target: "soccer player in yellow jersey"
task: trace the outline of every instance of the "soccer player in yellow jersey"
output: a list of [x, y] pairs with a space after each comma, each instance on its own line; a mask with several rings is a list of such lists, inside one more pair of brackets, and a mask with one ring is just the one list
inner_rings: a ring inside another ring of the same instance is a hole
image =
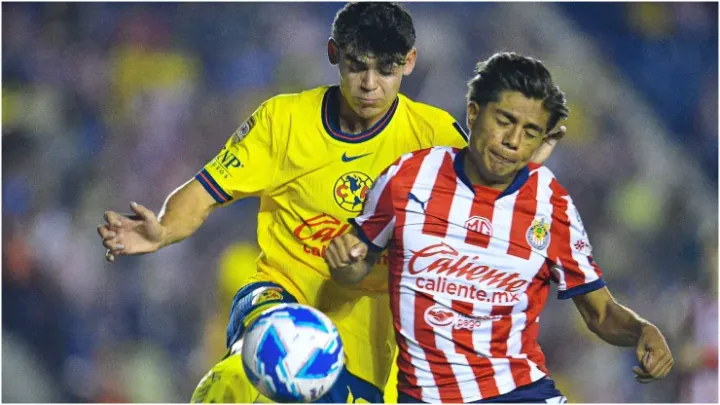
[[[252, 195], [261, 199], [258, 221], [258, 243], [262, 251], [257, 261], [257, 271], [248, 284], [239, 290], [233, 301], [227, 335], [228, 356], [207, 374], [194, 393], [192, 402], [267, 402], [245, 377], [239, 354], [243, 330], [262, 312], [282, 302], [297, 302], [315, 307], [327, 314], [338, 328], [345, 347], [346, 367], [333, 389], [318, 402], [381, 402], [395, 349], [386, 284], [387, 260], [383, 257], [372, 275], [359, 286], [345, 287], [332, 281], [322, 256], [330, 240], [351, 230], [348, 220], [362, 212], [363, 201], [376, 176], [403, 153], [439, 145], [465, 147], [466, 135], [448, 112], [414, 101], [398, 93], [402, 78], [412, 72], [416, 60], [415, 31], [410, 14], [398, 4], [361, 2], [348, 4], [336, 15], [328, 45], [328, 60], [339, 68], [340, 86], [324, 86], [295, 94], [283, 94], [267, 100], [239, 127], [216, 156], [196, 176], [169, 195], [158, 217], [144, 206], [130, 203], [135, 215], [127, 216], [108, 210], [99, 229], [109, 262], [119, 255], [147, 254], [192, 235], [214, 209]], [[540, 161], [547, 157], [555, 143], [549, 143], [538, 154]]]

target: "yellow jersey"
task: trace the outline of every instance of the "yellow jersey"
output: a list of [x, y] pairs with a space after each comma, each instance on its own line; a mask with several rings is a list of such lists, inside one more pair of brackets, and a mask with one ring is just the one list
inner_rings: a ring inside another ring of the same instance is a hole
[[281, 285], [301, 303], [318, 308], [330, 317], [338, 329], [345, 348], [346, 364], [350, 372], [380, 388], [384, 388], [393, 359], [395, 345], [387, 289], [387, 256], [383, 257], [367, 279], [357, 286], [341, 286], [331, 280], [328, 268], [322, 256], [331, 239], [352, 230], [348, 220], [361, 213], [363, 201], [375, 178], [402, 154], [420, 149], [443, 145], [463, 148], [467, 142], [465, 133], [448, 112], [399, 95], [385, 115], [372, 128], [359, 134], [344, 133], [339, 129], [338, 116], [340, 92], [338, 86], [325, 86], [295, 94], [279, 95], [264, 102], [233, 134], [217, 156], [195, 176], [220, 205], [253, 195], [260, 198], [257, 238], [261, 253], [257, 260], [257, 272], [250, 281], [270, 281]]

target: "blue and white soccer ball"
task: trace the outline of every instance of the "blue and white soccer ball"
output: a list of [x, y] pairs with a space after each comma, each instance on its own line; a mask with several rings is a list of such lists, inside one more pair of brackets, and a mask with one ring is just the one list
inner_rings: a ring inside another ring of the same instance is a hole
[[338, 379], [344, 365], [344, 352], [339, 333], [329, 318], [321, 312], [311, 307], [298, 304], [281, 304], [262, 314], [244, 334], [242, 346], [242, 359], [245, 372], [250, 380], [262, 394], [276, 402], [312, 402], [327, 393]]

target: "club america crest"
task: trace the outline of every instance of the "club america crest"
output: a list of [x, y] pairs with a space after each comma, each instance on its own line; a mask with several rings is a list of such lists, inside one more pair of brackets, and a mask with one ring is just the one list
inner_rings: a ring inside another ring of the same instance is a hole
[[549, 221], [545, 217], [541, 216], [534, 219], [526, 234], [527, 241], [530, 246], [538, 250], [544, 250], [549, 244], [551, 238]]

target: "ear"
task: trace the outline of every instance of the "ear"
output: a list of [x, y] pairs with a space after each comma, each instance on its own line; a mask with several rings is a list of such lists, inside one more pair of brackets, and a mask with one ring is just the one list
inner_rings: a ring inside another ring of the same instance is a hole
[[472, 133], [472, 127], [480, 112], [480, 107], [478, 103], [474, 101], [470, 101], [467, 106], [467, 115], [466, 122], [468, 130]]
[[404, 66], [403, 67], [403, 75], [406, 76], [410, 75], [414, 69], [417, 56], [417, 50], [416, 48], [412, 48], [408, 53], [406, 56], [405, 61], [406, 62]]
[[337, 65], [339, 62], [339, 49], [337, 43], [333, 40], [335, 39], [330, 38], [328, 41], [327, 49], [328, 55], [328, 59], [332, 66], [333, 65]]

